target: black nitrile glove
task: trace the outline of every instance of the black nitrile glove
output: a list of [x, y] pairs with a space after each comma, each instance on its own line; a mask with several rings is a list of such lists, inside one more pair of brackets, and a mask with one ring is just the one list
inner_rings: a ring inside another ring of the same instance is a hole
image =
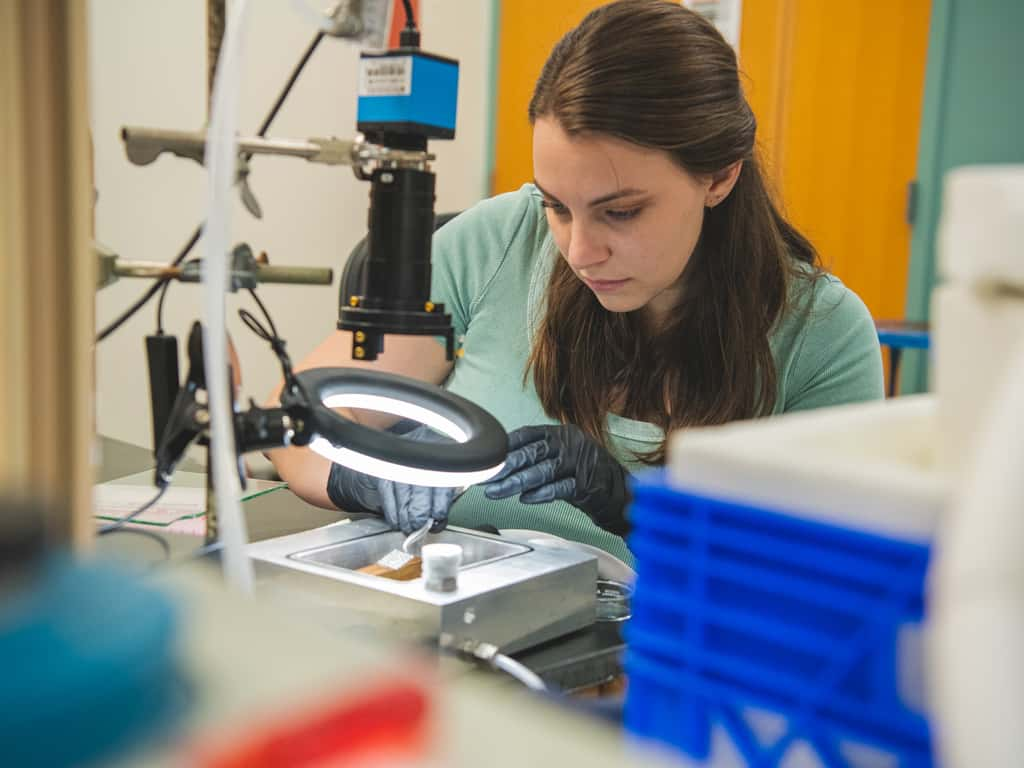
[[607, 450], [574, 425], [523, 427], [509, 434], [509, 452], [503, 469], [484, 486], [484, 494], [492, 500], [521, 494], [520, 501], [527, 504], [544, 503], [560, 498], [582, 510], [600, 527], [621, 536], [628, 534], [629, 526], [625, 516], [625, 509], [630, 500], [627, 471]]
[[[340, 509], [352, 512], [366, 512], [383, 515], [389, 524], [407, 535], [420, 528], [429, 520], [434, 520], [431, 532], [442, 531], [447, 524], [449, 511], [457, 488], [416, 486], [375, 477], [334, 463], [331, 468], [327, 485], [327, 493], [332, 502]], [[404, 435], [408, 438], [432, 442], [442, 442], [447, 440], [423, 425]]]

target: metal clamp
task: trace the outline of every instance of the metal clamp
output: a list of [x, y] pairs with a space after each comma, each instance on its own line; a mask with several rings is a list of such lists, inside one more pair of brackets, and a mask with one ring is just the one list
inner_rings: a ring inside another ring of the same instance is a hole
[[[257, 218], [262, 218], [262, 210], [248, 183], [251, 157], [255, 155], [272, 155], [302, 158], [310, 162], [332, 166], [341, 165], [351, 166], [357, 179], [368, 180], [376, 168], [408, 169], [428, 171], [436, 156], [428, 151], [395, 149], [367, 142], [362, 134], [357, 134], [355, 139], [348, 140], [335, 137], [301, 140], [243, 137], [238, 140], [238, 162], [236, 177], [244, 205]], [[135, 165], [147, 165], [152, 163], [162, 154], [167, 153], [204, 164], [207, 140], [205, 132], [172, 130], [133, 126], [123, 126], [121, 132], [127, 157]]]
[[[229, 290], [236, 292], [240, 289], [253, 289], [260, 283], [277, 283], [311, 285], [330, 285], [333, 281], [333, 272], [330, 268], [278, 266], [269, 266], [264, 253], [257, 259], [248, 244], [242, 243], [233, 248]], [[121, 277], [135, 277], [161, 279], [175, 279], [185, 282], [199, 282], [201, 278], [201, 260], [190, 261], [179, 267], [156, 262], [122, 260], [109, 249], [97, 243], [93, 247], [99, 263], [97, 288], [101, 288], [111, 284]]]

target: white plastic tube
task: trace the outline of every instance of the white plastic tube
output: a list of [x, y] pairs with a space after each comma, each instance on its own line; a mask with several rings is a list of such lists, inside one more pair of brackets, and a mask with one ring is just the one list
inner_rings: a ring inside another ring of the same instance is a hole
[[229, 585], [245, 593], [251, 593], [253, 580], [251, 563], [246, 553], [247, 534], [239, 500], [240, 491], [235, 448], [228, 367], [225, 296], [228, 285], [229, 251], [233, 197], [232, 193], [237, 167], [237, 127], [243, 44], [249, 0], [234, 0], [230, 7], [215, 77], [205, 160], [208, 171], [208, 207], [204, 232], [203, 295], [205, 327], [204, 360], [209, 396], [212, 448], [209, 471], [213, 473], [220, 536], [223, 543], [222, 562], [225, 578]]
[[[478, 642], [470, 647], [463, 647], [461, 651], [485, 662], [494, 669], [505, 672], [530, 689], [536, 691], [547, 691], [546, 685], [538, 675], [521, 663], [499, 652], [497, 646], [488, 642]], [[427, 545], [431, 546], [444, 546], [442, 545]]]
[[493, 667], [510, 675], [531, 690], [541, 692], [548, 690], [546, 685], [538, 675], [521, 663], [501, 653], [496, 653], [491, 661]]

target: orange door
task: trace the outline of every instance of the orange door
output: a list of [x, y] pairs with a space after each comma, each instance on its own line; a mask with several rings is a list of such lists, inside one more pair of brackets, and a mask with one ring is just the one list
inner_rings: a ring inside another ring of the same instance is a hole
[[[902, 318], [905, 302], [910, 230], [905, 218], [908, 184], [914, 177], [931, 0], [847, 0], [745, 0], [740, 41], [740, 64], [748, 94], [759, 121], [759, 140], [789, 216], [816, 244], [826, 266], [860, 294], [876, 317]], [[510, 191], [532, 178], [531, 135], [525, 112], [534, 83], [553, 44], [601, 0], [505, 0], [501, 5], [494, 192]]]
[[532, 131], [527, 118], [527, 109], [535, 82], [553, 45], [592, 9], [604, 4], [603, 0], [503, 0], [500, 5], [499, 55], [495, 136], [495, 161], [492, 191], [496, 193], [511, 191], [532, 180]]
[[762, 129], [762, 145], [789, 218], [815, 243], [826, 266], [862, 297], [876, 318], [903, 318], [909, 260], [910, 227], [906, 220], [908, 185], [914, 179], [922, 102], [931, 0], [824, 2], [820, 0], [759, 0], [745, 3], [741, 40], [741, 61], [753, 105]]

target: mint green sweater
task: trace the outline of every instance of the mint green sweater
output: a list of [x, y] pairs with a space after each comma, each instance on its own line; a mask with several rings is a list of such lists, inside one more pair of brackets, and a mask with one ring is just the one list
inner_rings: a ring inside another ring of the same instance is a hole
[[[489, 410], [509, 431], [525, 425], [556, 423], [544, 411], [529, 377], [524, 378], [532, 335], [543, 314], [544, 293], [554, 258], [558, 258], [540, 203], [540, 193], [530, 184], [517, 191], [485, 200], [446, 224], [434, 237], [432, 299], [445, 304], [452, 316], [457, 342], [462, 351], [445, 387]], [[814, 281], [794, 281], [804, 294], [790, 302], [791, 310], [779, 320], [770, 340], [778, 375], [777, 413], [883, 398], [882, 360], [874, 324], [864, 303], [835, 277], [826, 275]], [[631, 563], [632, 559], [623, 539], [597, 528], [583, 513], [563, 501], [540, 505], [522, 505], [517, 499], [487, 500], [479, 487], [470, 488], [453, 506], [449, 520], [456, 525], [492, 524], [500, 528], [541, 530], [599, 547]], [[651, 451], [664, 440], [664, 432], [653, 424], [607, 415], [607, 429], [614, 454], [629, 470], [639, 469], [634, 454]]]

